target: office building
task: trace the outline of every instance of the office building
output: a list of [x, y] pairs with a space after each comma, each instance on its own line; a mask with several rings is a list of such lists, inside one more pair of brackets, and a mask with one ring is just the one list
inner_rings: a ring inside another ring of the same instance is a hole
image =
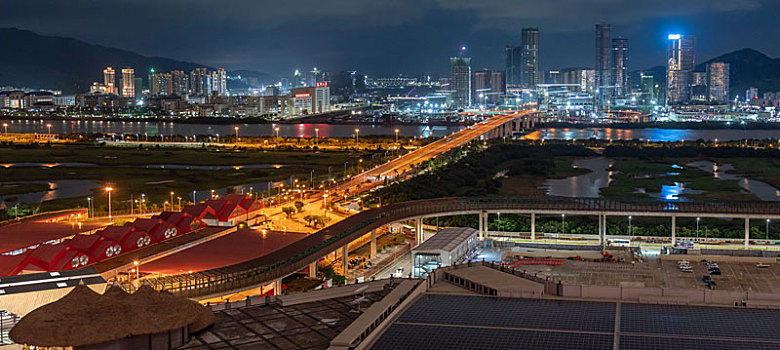
[[473, 73], [472, 84], [473, 89], [472, 94], [475, 104], [484, 105], [488, 103], [488, 98], [491, 91], [491, 70], [485, 69], [480, 71], [476, 71]]
[[609, 86], [612, 80], [611, 75], [612, 44], [611, 37], [611, 24], [602, 23], [595, 26], [595, 67], [596, 103], [597, 108], [603, 106], [609, 102], [610, 98], [610, 92]]
[[640, 80], [641, 104], [646, 105], [654, 105], [657, 101], [656, 99], [657, 97], [654, 76], [652, 75], [647, 75], [643, 73], [640, 73]]
[[125, 98], [135, 98], [135, 88], [134, 69], [130, 68], [123, 68], [121, 72], [122, 72], [122, 91], [121, 96]]
[[619, 97], [625, 97], [630, 95], [630, 72], [628, 66], [628, 39], [622, 38], [616, 38], [611, 40], [612, 51], [611, 60], [611, 72], [610, 72], [612, 81], [610, 85], [614, 86], [614, 96]]
[[150, 76], [150, 94], [153, 96], [167, 96], [172, 95], [172, 75], [169, 73], [151, 73]]
[[134, 90], [135, 88], [134, 94], [134, 98], [137, 99], [141, 99], [143, 94], [143, 79], [140, 77], [134, 77]]
[[171, 78], [171, 95], [178, 96], [184, 96], [189, 94], [189, 78], [187, 74], [183, 71], [179, 70], [175, 70], [170, 72]]
[[460, 56], [450, 58], [451, 70], [451, 77], [450, 88], [452, 91], [452, 102], [455, 107], [464, 107], [472, 105], [471, 57], [465, 57], [465, 47], [462, 47]]
[[313, 87], [305, 87], [295, 88], [291, 90], [291, 95], [294, 99], [295, 114], [301, 114], [324, 113], [330, 111], [330, 88], [327, 82], [319, 82]]
[[491, 71], [491, 102], [495, 103], [499, 102], [500, 98], [506, 94], [506, 73], [503, 71]]
[[730, 71], [730, 67], [728, 63], [718, 62], [714, 62], [707, 65], [707, 77], [708, 99], [710, 103], [724, 104], [729, 102], [729, 86], [730, 82], [729, 77]]
[[691, 35], [670, 34], [668, 37], [667, 60], [667, 83], [666, 87], [667, 95], [667, 104], [674, 105], [687, 103], [691, 101], [691, 90], [695, 60], [695, 37]]
[[758, 89], [755, 87], [751, 87], [747, 89], [746, 90], [745, 95], [745, 99], [747, 103], [749, 103], [753, 100], [758, 99], [759, 95]]
[[116, 82], [115, 71], [112, 67], [108, 67], [103, 71], [104, 75], [104, 82], [103, 86], [105, 87], [105, 93], [110, 94], [117, 94], [117, 90], [115, 80]]
[[512, 88], [520, 87], [522, 83], [521, 77], [522, 59], [522, 51], [521, 47], [515, 46], [506, 46], [505, 50], [506, 56], [505, 73], [506, 71], [506, 86]]
[[575, 84], [580, 86], [576, 91], [586, 94], [592, 94], [595, 89], [595, 70], [591, 69], [582, 69], [576, 68], [574, 69], [570, 69], [562, 70], [560, 75], [562, 84]]
[[523, 88], [535, 88], [539, 81], [539, 63], [538, 56], [539, 34], [538, 28], [522, 28], [522, 66], [521, 68], [522, 84]]
[[561, 71], [557, 70], [549, 70], [545, 72], [544, 83], [547, 84], [561, 84], [562, 82]]

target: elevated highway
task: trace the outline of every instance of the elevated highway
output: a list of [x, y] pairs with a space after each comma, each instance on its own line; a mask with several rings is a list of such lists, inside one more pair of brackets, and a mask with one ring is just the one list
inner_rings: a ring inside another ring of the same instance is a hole
[[510, 213], [531, 215], [533, 224], [535, 215], [565, 215], [598, 216], [600, 239], [606, 239], [606, 228], [604, 224], [606, 216], [646, 216], [669, 217], [672, 223], [672, 240], [675, 241], [676, 217], [687, 217], [745, 218], [747, 236], [749, 219], [780, 219], [780, 203], [758, 202], [681, 202], [673, 203], [657, 201], [623, 202], [599, 199], [500, 197], [471, 197], [467, 198], [445, 198], [404, 202], [362, 212], [350, 217], [263, 257], [226, 267], [189, 274], [146, 280], [157, 289], [166, 289], [175, 294], [200, 299], [270, 283], [277, 283], [284, 277], [301, 270], [328, 254], [341, 250], [345, 255], [347, 243], [371, 233], [374, 242], [376, 229], [400, 221], [417, 220], [418, 233], [422, 218], [455, 215], [480, 215], [480, 232], [485, 232], [488, 213]]

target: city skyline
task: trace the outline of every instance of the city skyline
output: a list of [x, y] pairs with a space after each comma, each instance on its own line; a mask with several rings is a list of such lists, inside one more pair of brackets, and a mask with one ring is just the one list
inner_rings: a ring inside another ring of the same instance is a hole
[[[504, 67], [506, 45], [520, 45], [522, 27], [539, 27], [542, 44], [539, 49], [540, 70], [571, 67], [590, 67], [593, 63], [592, 29], [594, 23], [610, 22], [615, 32], [631, 41], [631, 69], [643, 69], [663, 65], [667, 33], [696, 34], [698, 57], [706, 58], [750, 46], [775, 57], [780, 54], [780, 48], [768, 41], [759, 39], [780, 32], [767, 16], [780, 5], [758, 0], [750, 0], [735, 3], [698, 1], [675, 7], [664, 1], [626, 7], [608, 1], [597, 4], [581, 2], [567, 3], [568, 8], [581, 15], [572, 20], [567, 13], [543, 12], [549, 5], [527, 3], [522, 5], [435, 3], [412, 4], [404, 3], [364, 5], [349, 9], [329, 8], [324, 5], [296, 6], [293, 12], [271, 6], [262, 16], [274, 19], [235, 29], [247, 19], [237, 14], [242, 9], [251, 9], [260, 5], [240, 4], [205, 12], [215, 17], [208, 21], [197, 21], [203, 14], [192, 13], [207, 6], [206, 2], [195, 2], [176, 8], [173, 15], [162, 12], [166, 6], [140, 2], [132, 6], [125, 4], [105, 4], [82, 11], [92, 19], [85, 24], [76, 23], [79, 16], [65, 18], [53, 15], [61, 4], [39, 4], [35, 1], [15, 4], [0, 17], [5, 26], [14, 26], [48, 35], [73, 37], [89, 42], [131, 50], [150, 56], [161, 56], [235, 69], [251, 69], [284, 76], [293, 70], [316, 66], [326, 70], [358, 69], [374, 75], [433, 73], [444, 73], [449, 70], [440, 58], [452, 56], [455, 47], [469, 46], [475, 69]], [[402, 15], [399, 24], [376, 17], [384, 10]], [[318, 26], [325, 28], [331, 35], [315, 38], [309, 29]], [[524, 15], [497, 13], [502, 5], [506, 11], [524, 5]], [[180, 23], [173, 29], [149, 35], [157, 26]], [[66, 5], [75, 12], [86, 5], [76, 2]], [[143, 26], [126, 26], [140, 21], [150, 23]], [[117, 21], [119, 15], [137, 20]], [[284, 45], [292, 39], [300, 45]], [[96, 25], [104, 29], [93, 31]], [[336, 21], [344, 25], [333, 26]]]

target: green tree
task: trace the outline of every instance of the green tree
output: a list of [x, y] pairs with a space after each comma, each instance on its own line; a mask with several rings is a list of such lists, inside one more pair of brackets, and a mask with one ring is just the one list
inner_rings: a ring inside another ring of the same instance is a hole
[[299, 213], [303, 211], [304, 203], [301, 201], [295, 201], [294, 204], [296, 211]]
[[297, 210], [293, 207], [289, 206], [287, 207], [283, 207], [282, 210], [286, 215], [288, 218], [292, 216], [296, 211]]

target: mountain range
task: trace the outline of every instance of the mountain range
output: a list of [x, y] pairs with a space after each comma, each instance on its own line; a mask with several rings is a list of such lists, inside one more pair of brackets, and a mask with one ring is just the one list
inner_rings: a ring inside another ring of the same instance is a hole
[[[198, 67], [215, 68], [198, 63], [181, 61], [160, 57], [149, 57], [125, 50], [87, 43], [73, 38], [40, 35], [30, 31], [13, 28], [0, 28], [0, 47], [5, 48], [0, 56], [0, 86], [7, 86], [61, 90], [66, 93], [87, 91], [92, 82], [102, 81], [102, 71], [107, 66], [112, 66], [118, 71], [124, 67], [134, 67], [137, 77], [142, 77], [146, 81], [146, 72], [153, 68], [161, 72], [176, 70], [190, 71]], [[730, 64], [730, 94], [744, 96], [745, 90], [750, 87], [757, 87], [761, 93], [780, 91], [780, 58], [771, 58], [760, 52], [749, 48], [745, 48], [716, 57], [696, 65], [696, 71], [706, 71], [706, 64], [713, 62], [724, 62]], [[228, 79], [228, 89], [243, 89], [277, 81], [277, 77], [265, 73], [248, 70], [238, 70], [227, 72], [233, 79]], [[642, 71], [657, 77], [657, 83], [662, 82], [665, 76], [665, 66], [658, 66]]]
[[[216, 68], [197, 63], [181, 61], [160, 57], [149, 57], [125, 50], [87, 43], [80, 40], [70, 38], [40, 35], [30, 31], [13, 28], [0, 28], [0, 47], [5, 48], [0, 56], [0, 86], [6, 86], [61, 90], [65, 93], [70, 93], [88, 91], [92, 82], [103, 80], [102, 74], [104, 67], [111, 66], [117, 70], [117, 80], [121, 74], [120, 69], [126, 67], [134, 67], [136, 77], [142, 77], [146, 83], [146, 73], [153, 69], [159, 72], [167, 72], [173, 70], [181, 70], [188, 72], [199, 67], [205, 67], [211, 70]], [[234, 89], [247, 88], [272, 81], [276, 78], [263, 72], [243, 70], [239, 73], [227, 72], [231, 76], [241, 75], [242, 79], [228, 79], [228, 88]]]

